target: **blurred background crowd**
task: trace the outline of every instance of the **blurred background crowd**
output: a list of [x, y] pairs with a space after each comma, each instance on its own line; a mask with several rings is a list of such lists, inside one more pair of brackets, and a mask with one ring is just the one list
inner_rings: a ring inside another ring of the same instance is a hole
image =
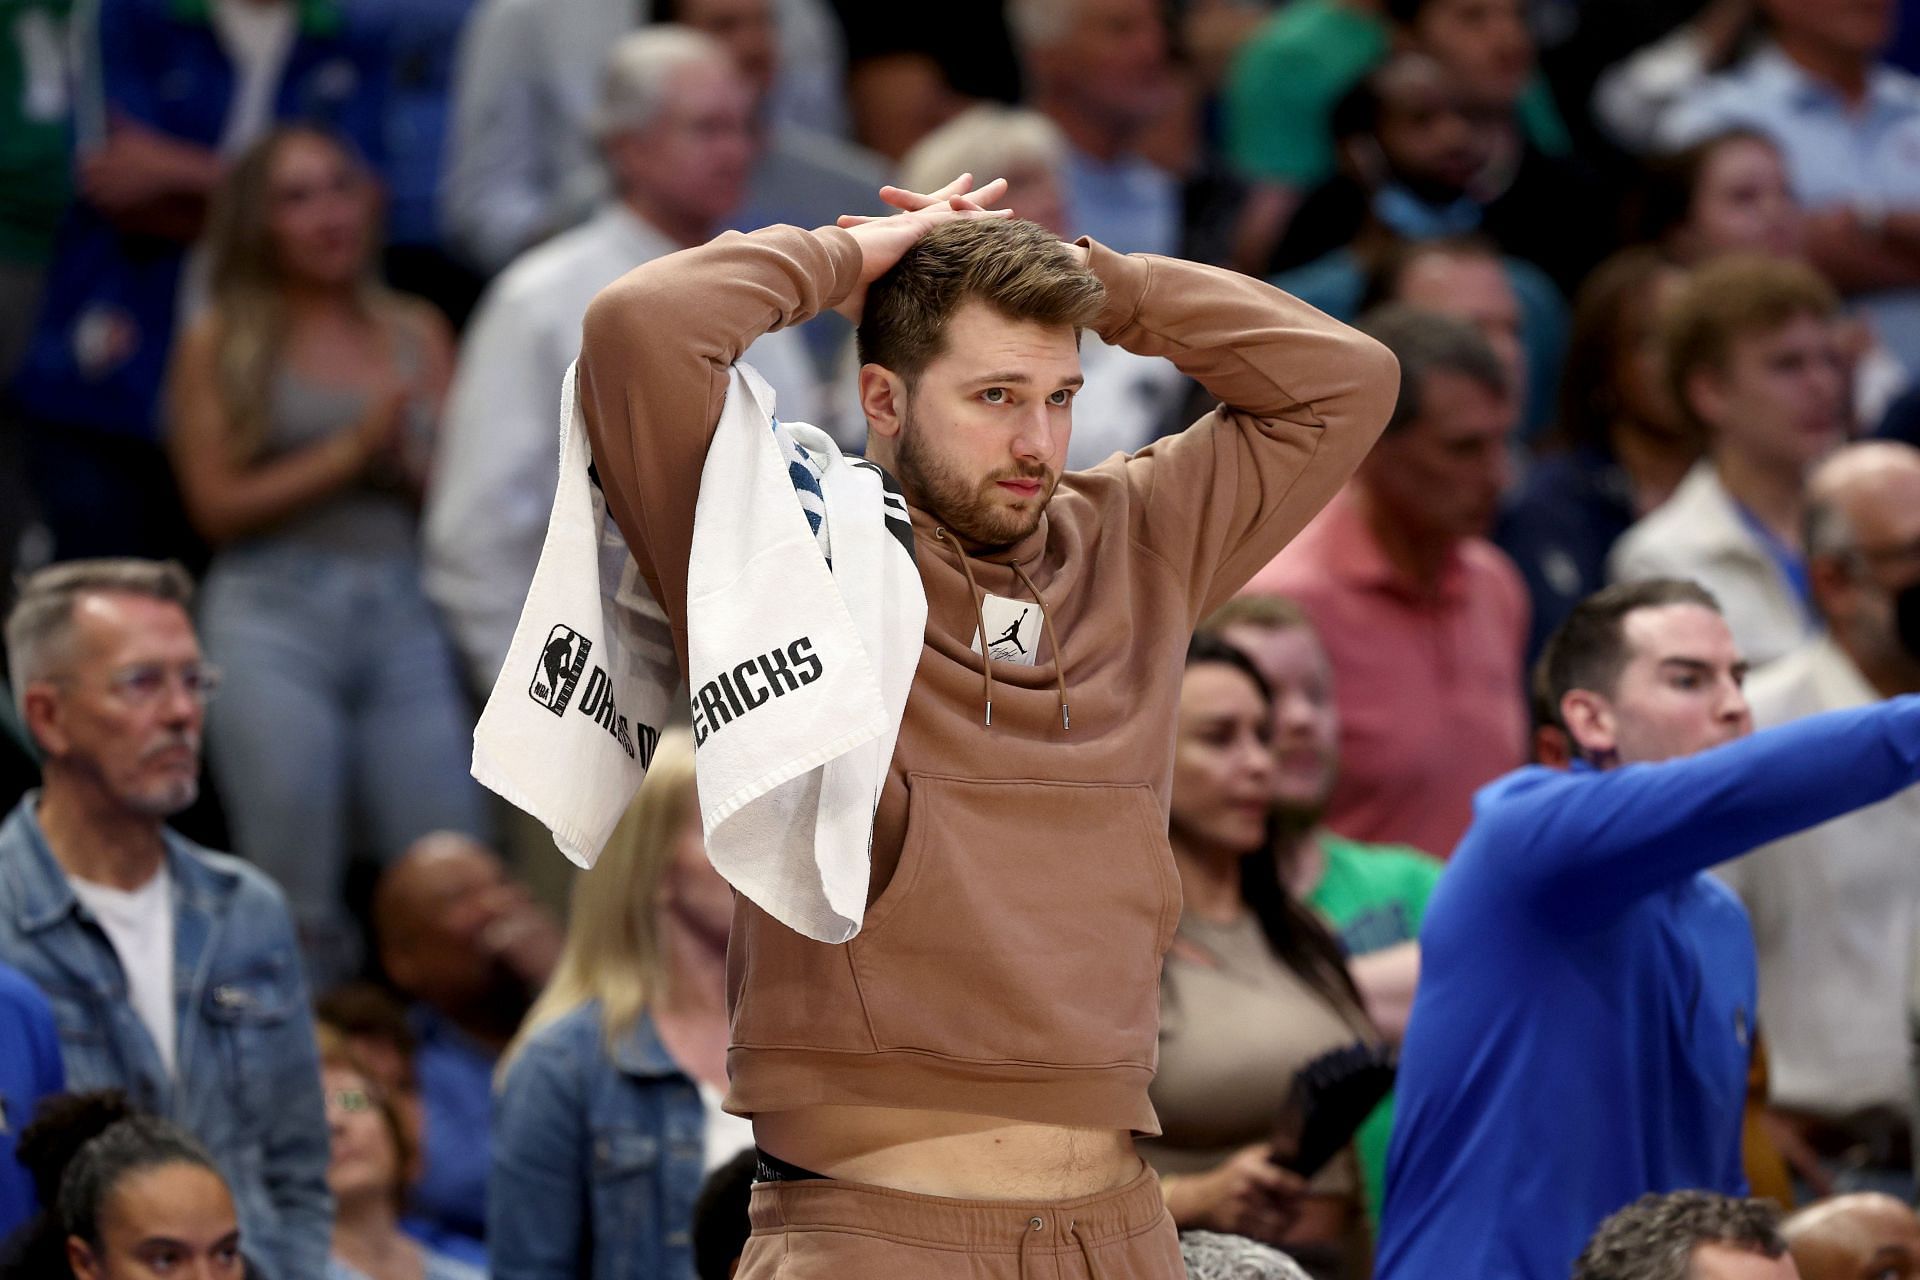
[[[977, 0], [942, 7], [860, 0], [0, 0], [0, 554], [17, 575], [74, 560], [127, 557], [23, 600], [8, 645], [65, 681], [0, 709], [0, 861], [0, 963], [59, 978], [1, 982], [0, 1121], [0, 1232], [41, 1208], [106, 1259], [113, 1234], [93, 1218], [115, 1178], [165, 1166], [213, 1220], [224, 1195], [258, 1275], [304, 1277], [529, 1276], [688, 1275], [703, 1247], [695, 1201], [716, 1172], [709, 1221], [738, 1220], [751, 1132], [723, 1112], [727, 890], [702, 859], [688, 743], [670, 738], [606, 858], [572, 887], [550, 843], [468, 777], [471, 725], [501, 666], [542, 543], [555, 483], [559, 390], [589, 299], [632, 266], [735, 229], [877, 211], [882, 182], [930, 191], [961, 171], [1010, 178], [1012, 208], [1064, 236], [1235, 267], [1371, 329], [1399, 356], [1405, 384], [1394, 424], [1345, 493], [1210, 626], [1188, 669], [1172, 821], [1193, 938], [1221, 953], [1236, 919], [1259, 919], [1254, 987], [1169, 960], [1156, 1163], [1181, 1226], [1269, 1238], [1324, 1275], [1363, 1275], [1392, 1118], [1390, 1104], [1282, 1216], [1269, 1213], [1263, 1147], [1298, 1066], [1351, 1039], [1396, 1042], [1417, 982], [1420, 916], [1482, 784], [1525, 762], [1566, 763], [1566, 740], [1530, 693], [1529, 665], [1573, 604], [1610, 581], [1678, 575], [1710, 587], [1756, 672], [1751, 701], [1761, 725], [1920, 689], [1920, 4], [1882, 0]], [[1724, 872], [1752, 914], [1762, 976], [1748, 1170], [1782, 1203], [1865, 1189], [1912, 1201], [1912, 973], [1920, 895], [1920, 796], [1907, 795], [1744, 858]], [[1207, 407], [1175, 368], [1086, 338], [1070, 466], [1141, 448]], [[754, 345], [783, 413], [862, 447], [850, 328], [830, 314]], [[1277, 859], [1282, 899], [1244, 900], [1238, 866]], [[34, 1097], [100, 1088], [51, 1108], [29, 1143]]]

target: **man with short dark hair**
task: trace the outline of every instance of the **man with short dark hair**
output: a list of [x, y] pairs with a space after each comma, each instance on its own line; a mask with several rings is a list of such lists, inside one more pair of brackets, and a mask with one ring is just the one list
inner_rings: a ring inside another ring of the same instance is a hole
[[1506, 556], [1486, 540], [1508, 477], [1508, 438], [1517, 413], [1501, 362], [1484, 337], [1465, 321], [1397, 304], [1369, 314], [1361, 326], [1393, 351], [1403, 368], [1400, 395], [1385, 433], [1345, 490], [1304, 533], [1247, 585], [1246, 592], [1283, 595], [1305, 606], [1333, 661], [1341, 724], [1341, 772], [1327, 809], [1326, 825], [1351, 840], [1411, 845], [1437, 857], [1447, 857], [1469, 822], [1472, 792], [1527, 758], [1522, 659], [1528, 625], [1524, 584]]
[[1421, 937], [1423, 969], [1404, 1046], [1377, 1280], [1468, 1274], [1488, 1280], [1560, 1280], [1599, 1220], [1641, 1194], [1690, 1187], [1744, 1194], [1740, 1139], [1757, 996], [1752, 934], [1740, 902], [1704, 870], [1757, 845], [1882, 799], [1920, 779], [1920, 696], [1816, 716], [1754, 735], [1742, 686], [1747, 666], [1711, 596], [1693, 582], [1659, 579], [1608, 588], [1577, 605], [1544, 653], [1547, 692], [1578, 757], [1568, 770], [1525, 767], [1478, 793], [1474, 821], [1435, 893]]
[[[834, 305], [858, 322], [868, 458], [898, 478], [927, 611], [923, 646], [873, 820], [866, 927], [842, 944], [813, 941], [738, 896], [730, 943], [729, 1111], [751, 1116], [763, 1156], [741, 1279], [1048, 1276], [1148, 1280], [1181, 1274], [1176, 1231], [1132, 1138], [1159, 1131], [1148, 1093], [1158, 1039], [1158, 973], [1180, 911], [1166, 822], [1180, 666], [1193, 626], [1273, 556], [1347, 478], [1386, 420], [1396, 379], [1392, 357], [1378, 344], [1251, 278], [1166, 258], [1121, 255], [1089, 240], [1067, 245], [1036, 224], [998, 220], [962, 180], [930, 196], [888, 189], [901, 214], [813, 231], [774, 227], [654, 261], [602, 293], [588, 311], [576, 386], [605, 499], [686, 663], [689, 560], [700, 475], [736, 359], [754, 337]], [[1065, 472], [1083, 328], [1139, 354], [1167, 357], [1224, 403], [1184, 432], [1084, 472]], [[990, 643], [1018, 617], [1026, 653]]]
[[1702, 1191], [1685, 1190], [1662, 1194], [1648, 1194], [1612, 1215], [1599, 1227], [1576, 1263], [1573, 1280], [1799, 1280], [1795, 1265], [1780, 1231], [1780, 1209], [1768, 1201], [1736, 1198]]
[[42, 782], [0, 824], [0, 958], [32, 978], [54, 1006], [68, 1083], [75, 1090], [122, 1088], [137, 1105], [182, 1124], [210, 1149], [233, 1193], [249, 1258], [269, 1280], [309, 1280], [324, 1271], [333, 1215], [325, 1177], [330, 1150], [306, 986], [285, 900], [273, 882], [247, 863], [197, 847], [164, 824], [196, 797], [204, 708], [218, 675], [203, 659], [187, 609], [192, 584], [181, 566], [134, 559], [60, 563], [27, 579], [6, 624], [6, 648], [23, 721], [43, 756]]

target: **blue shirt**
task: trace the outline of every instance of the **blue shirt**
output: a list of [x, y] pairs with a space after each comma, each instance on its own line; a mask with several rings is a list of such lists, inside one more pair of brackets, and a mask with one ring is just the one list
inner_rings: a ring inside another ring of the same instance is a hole
[[1525, 581], [1532, 606], [1526, 660], [1531, 667], [1552, 634], [1580, 600], [1607, 585], [1607, 558], [1614, 545], [1637, 519], [1630, 479], [1608, 448], [1592, 445], [1542, 456], [1529, 467], [1520, 485], [1504, 505], [1491, 540], [1510, 556]]
[[118, 956], [102, 929], [73, 893], [36, 820], [39, 792], [29, 792], [0, 825], [0, 960], [16, 966], [42, 990], [53, 1010], [69, 1089], [123, 1089], [136, 1105], [179, 1123], [206, 1145], [233, 1193], [247, 1255], [267, 1280], [308, 1280], [323, 1273], [331, 1238], [332, 1204], [325, 1180], [330, 1148], [308, 993], [287, 908], [278, 887], [251, 865], [200, 848], [171, 831], [163, 831], [173, 895], [177, 1071], [170, 1076], [130, 999]]
[[1604, 770], [1524, 768], [1481, 789], [1474, 820], [1438, 885], [1423, 926], [1421, 979], [1403, 1049], [1375, 1280], [1470, 1276], [1477, 1280], [1564, 1280], [1592, 1231], [1605, 1217], [1643, 1193], [1690, 1187], [1743, 1193], [1740, 1136], [1757, 982], [1751, 930], [1739, 901], [1703, 870], [1769, 841], [1884, 798], [1920, 778], [1920, 696], [1811, 717], [1683, 759]]
[[423, 1115], [422, 1172], [409, 1197], [409, 1212], [440, 1231], [484, 1241], [488, 1168], [492, 1157], [492, 1082], [497, 1056], [426, 1007], [417, 1005], [410, 1015], [420, 1044], [414, 1062]]
[[609, 1051], [599, 1004], [590, 1001], [539, 1029], [523, 1046], [506, 1075], [499, 1103], [497, 1150], [490, 1188], [489, 1241], [495, 1274], [526, 1280], [692, 1280], [691, 1224], [705, 1165], [705, 1113], [697, 1085], [673, 1062], [647, 1015]]
[[1180, 180], [1139, 156], [1124, 156], [1108, 164], [1070, 146], [1064, 172], [1067, 219], [1071, 236], [1088, 236], [1118, 253], [1178, 254], [1183, 236], [1182, 194]]
[[38, 1206], [31, 1178], [14, 1157], [19, 1133], [31, 1120], [40, 1099], [63, 1091], [64, 1075], [55, 1023], [50, 1005], [36, 986], [15, 968], [0, 963], [0, 1241], [4, 1241], [36, 1212]]

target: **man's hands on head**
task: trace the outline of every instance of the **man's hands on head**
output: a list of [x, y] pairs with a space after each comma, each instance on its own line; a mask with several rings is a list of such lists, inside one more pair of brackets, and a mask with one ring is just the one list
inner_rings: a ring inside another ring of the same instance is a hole
[[[961, 218], [1011, 218], [1012, 210], [994, 207], [1007, 191], [1006, 179], [995, 179], [974, 190], [972, 174], [963, 174], [935, 192], [921, 193], [887, 185], [879, 190], [880, 199], [900, 212], [887, 215], [841, 215], [836, 224], [854, 236], [862, 251], [862, 266], [855, 289], [833, 309], [857, 325], [869, 286], [896, 263], [918, 240], [938, 225]], [[1077, 245], [1067, 245], [1083, 265], [1086, 259], [1086, 250]]]

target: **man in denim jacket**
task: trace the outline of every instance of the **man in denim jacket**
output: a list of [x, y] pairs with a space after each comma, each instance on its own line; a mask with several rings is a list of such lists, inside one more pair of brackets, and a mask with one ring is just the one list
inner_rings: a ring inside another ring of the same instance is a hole
[[200, 849], [162, 825], [196, 795], [203, 710], [216, 676], [203, 662], [186, 608], [191, 582], [177, 564], [114, 560], [66, 562], [31, 577], [6, 623], [7, 652], [22, 718], [44, 756], [43, 781], [0, 825], [0, 959], [23, 970], [52, 1002], [70, 1089], [122, 1088], [136, 1103], [189, 1128], [213, 1153], [235, 1196], [245, 1252], [266, 1280], [319, 1280], [326, 1268], [332, 1209], [325, 1181], [329, 1144], [307, 993], [283, 896], [265, 877], [240, 861]]

